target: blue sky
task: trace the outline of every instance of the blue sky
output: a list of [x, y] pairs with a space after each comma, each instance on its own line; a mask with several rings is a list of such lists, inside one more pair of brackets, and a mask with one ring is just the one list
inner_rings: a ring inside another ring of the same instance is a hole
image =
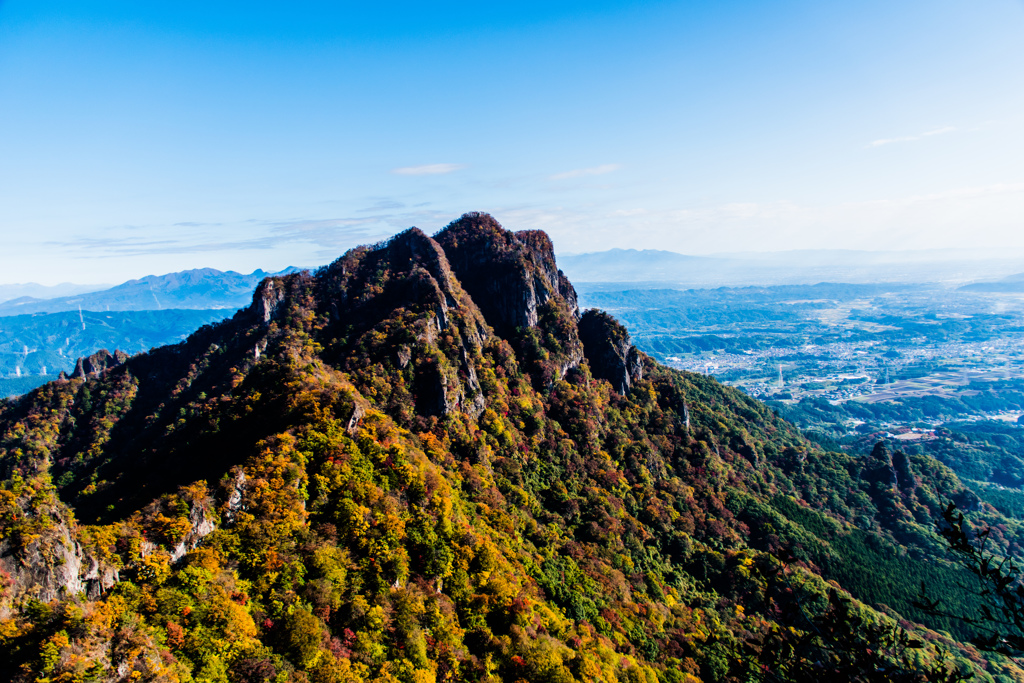
[[416, 225], [431, 233], [467, 210], [489, 210], [509, 229], [545, 228], [565, 254], [619, 247], [658, 248], [690, 253], [798, 249], [1024, 248], [1024, 3], [1019, 0], [812, 2], [621, 2], [409, 3], [0, 0], [0, 282], [105, 282], [201, 266], [248, 271], [325, 263], [349, 248]]

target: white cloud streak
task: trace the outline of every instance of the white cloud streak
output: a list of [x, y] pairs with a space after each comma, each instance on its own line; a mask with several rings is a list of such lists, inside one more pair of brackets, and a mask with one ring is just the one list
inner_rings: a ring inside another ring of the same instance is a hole
[[360, 244], [372, 243], [417, 224], [426, 226], [428, 230], [433, 226], [443, 225], [455, 217], [452, 213], [423, 208], [403, 209], [404, 205], [398, 202], [383, 199], [374, 206], [356, 210], [354, 215], [332, 218], [288, 219], [278, 220], [256, 219], [225, 224], [222, 230], [212, 234], [205, 225], [197, 222], [191, 230], [180, 223], [170, 237], [152, 238], [153, 227], [141, 235], [130, 234], [137, 226], [110, 227], [90, 234], [46, 242], [47, 246], [83, 259], [134, 257], [159, 255], [278, 250], [301, 243], [314, 249], [317, 256], [329, 260], [341, 255], [345, 250]]
[[451, 173], [462, 169], [467, 166], [463, 164], [443, 163], [431, 164], [417, 166], [403, 167], [392, 169], [391, 173], [398, 175], [416, 176], [425, 175], [439, 175]]
[[613, 172], [620, 168], [620, 164], [605, 164], [596, 167], [572, 170], [550, 176], [550, 180], [561, 180], [589, 176], [601, 175]]
[[880, 139], [872, 141], [869, 146], [872, 147], [878, 147], [894, 143], [918, 141], [928, 137], [955, 132], [958, 128], [951, 126], [946, 126], [924, 132], [918, 135], [893, 138]]

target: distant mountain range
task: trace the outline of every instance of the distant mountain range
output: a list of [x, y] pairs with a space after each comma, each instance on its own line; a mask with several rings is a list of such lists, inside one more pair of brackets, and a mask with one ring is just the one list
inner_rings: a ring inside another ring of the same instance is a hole
[[[183, 339], [202, 325], [227, 317], [230, 313], [249, 304], [259, 281], [271, 274], [259, 269], [249, 274], [205, 268], [141, 278], [96, 291], [95, 287], [67, 283], [50, 287], [32, 284], [0, 285], [0, 377], [8, 381], [0, 395], [24, 392], [61, 370], [72, 371], [76, 358], [104, 348], [135, 353]], [[575, 283], [582, 300], [591, 301], [601, 292], [628, 289], [673, 289], [814, 284], [824, 282], [867, 283], [910, 283], [937, 282], [976, 292], [1024, 292], [1024, 258], [984, 259], [949, 251], [892, 252], [802, 251], [693, 256], [658, 250], [613, 249], [608, 251], [560, 256], [557, 264]], [[299, 268], [289, 268], [276, 275], [294, 272]]]
[[1024, 273], [1017, 273], [993, 282], [978, 282], [962, 286], [960, 289], [967, 291], [991, 293], [1019, 293], [1024, 292]]
[[0, 303], [18, 298], [47, 299], [77, 295], [109, 288], [112, 285], [104, 284], [86, 285], [67, 283], [49, 286], [36, 283], [22, 283], [18, 284], [0, 284]]
[[[257, 284], [271, 273], [261, 270], [246, 274], [229, 271], [225, 272], [210, 268], [202, 268], [132, 280], [108, 289], [46, 299], [30, 296], [22, 296], [0, 303], [0, 317], [44, 312], [51, 313], [82, 310], [95, 311], [131, 311], [177, 309], [236, 309], [248, 303]], [[301, 269], [289, 268], [276, 274], [287, 274]]]
[[93, 353], [99, 349], [118, 350], [131, 354], [147, 351], [151, 348], [180, 342], [200, 327], [229, 317], [232, 312], [224, 309], [204, 309], [194, 310], [171, 309], [159, 311], [66, 312], [5, 317], [0, 319], [0, 377], [39, 376], [39, 384], [63, 370], [70, 373], [75, 367], [76, 359]]
[[559, 267], [576, 283], [633, 283], [639, 286], [699, 288], [705, 287], [798, 284], [813, 284], [821, 282], [870, 283], [883, 282], [935, 282], [952, 285], [1004, 277], [1024, 270], [1024, 257], [1017, 255], [1007, 258], [980, 258], [975, 255], [948, 250], [896, 252], [878, 252], [835, 250], [804, 250], [763, 253], [746, 253], [693, 256], [658, 250], [614, 249], [595, 253], [559, 255]]
[[[221, 320], [251, 302], [252, 294], [261, 280], [271, 274], [260, 269], [248, 274], [206, 268], [146, 277], [96, 291], [88, 291], [88, 286], [65, 284], [49, 287], [33, 285], [0, 285], [0, 294], [34, 292], [37, 296], [22, 295], [0, 303], [0, 397], [23, 393], [52, 379], [61, 371], [72, 372], [77, 358], [105, 349], [133, 354], [180, 341], [203, 325]], [[288, 274], [302, 269], [290, 268], [278, 274]]]
[[[613, 249], [599, 252], [559, 255], [558, 266], [585, 290], [619, 287], [622, 282], [641, 288], [697, 288], [731, 286], [765, 286], [830, 282], [863, 283], [894, 282], [914, 283], [937, 282], [979, 292], [1024, 292], [1024, 255], [1007, 258], [983, 258], [948, 250], [880, 252], [832, 250], [808, 250], [762, 253], [743, 253], [696, 256], [661, 250]], [[6, 316], [69, 311], [132, 311], [178, 309], [236, 309], [248, 304], [255, 288], [265, 276], [291, 273], [301, 269], [292, 267], [274, 274], [259, 269], [249, 274], [205, 268], [144, 277], [115, 286], [65, 284], [50, 286], [27, 284], [0, 285], [0, 317]]]

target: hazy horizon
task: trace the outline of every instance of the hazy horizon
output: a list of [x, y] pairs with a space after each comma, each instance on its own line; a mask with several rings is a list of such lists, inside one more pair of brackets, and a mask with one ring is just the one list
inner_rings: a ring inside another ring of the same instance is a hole
[[[882, 269], [895, 266], [917, 267], [939, 265], [975, 267], [953, 278], [957, 282], [995, 281], [1007, 276], [1024, 273], [1024, 250], [951, 249], [880, 251], [829, 249], [821, 250], [800, 249], [780, 251], [743, 251], [706, 254], [691, 254], [655, 249], [614, 248], [597, 251], [575, 253], [558, 251], [556, 244], [556, 256], [561, 267], [589, 257], [606, 257], [622, 254], [643, 256], [678, 257], [699, 263], [762, 268], [761, 274], [780, 268], [795, 269], [797, 278], [807, 278], [822, 268], [836, 267], [837, 282], [849, 281], [850, 268], [860, 268], [858, 281], [870, 281], [871, 268]], [[170, 271], [141, 274], [119, 282], [92, 283], [64, 281], [49, 284], [37, 282], [0, 282], [0, 302], [24, 296], [39, 298], [53, 298], [99, 291], [149, 277], [160, 277], [186, 271], [209, 270], [247, 275], [260, 271], [273, 274], [290, 269], [315, 269], [327, 263], [292, 264], [276, 271], [258, 267], [250, 271], [239, 271], [207, 265]], [[607, 282], [668, 281], [672, 278], [644, 278], [639, 276], [626, 278], [609, 273]], [[938, 282], [950, 280], [946, 277], [922, 278], [914, 282]], [[687, 273], [681, 273], [676, 279], [681, 283], [687, 281]], [[12, 294], [18, 288], [35, 291]], [[584, 282], [598, 283], [600, 279], [586, 278]], [[74, 292], [60, 290], [78, 288]], [[882, 278], [877, 282], [891, 282]]]

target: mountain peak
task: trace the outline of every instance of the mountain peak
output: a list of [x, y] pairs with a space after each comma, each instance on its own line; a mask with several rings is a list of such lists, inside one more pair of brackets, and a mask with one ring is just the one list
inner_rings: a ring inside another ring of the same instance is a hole
[[438, 233], [435, 238], [444, 250], [457, 276], [480, 306], [488, 320], [500, 334], [510, 334], [517, 328], [537, 327], [539, 319], [539, 307], [555, 298], [562, 300], [569, 314], [575, 317], [579, 314], [576, 291], [557, 267], [552, 242], [543, 231], [512, 232], [505, 230], [491, 215], [473, 212], [465, 214]]
[[511, 233], [503, 228], [494, 217], [486, 212], [467, 212], [440, 231], [436, 237], [440, 238], [444, 235], [449, 234], [453, 235], [457, 238], [475, 236], [483, 236], [487, 235], [507, 241]]

